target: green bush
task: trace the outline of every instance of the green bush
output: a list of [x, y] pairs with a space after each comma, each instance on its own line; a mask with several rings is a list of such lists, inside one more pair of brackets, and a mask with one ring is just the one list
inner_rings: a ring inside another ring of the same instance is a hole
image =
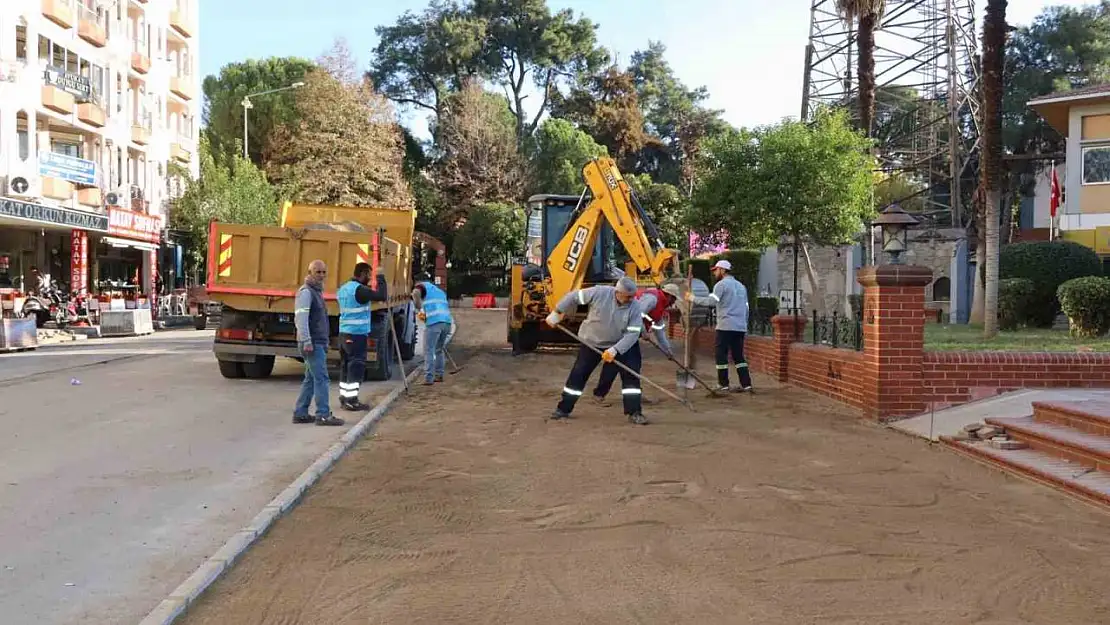
[[998, 296], [998, 307], [999, 327], [1003, 330], [1015, 330], [1029, 323], [1029, 314], [1036, 292], [1036, 286], [1033, 281], [1025, 278], [1011, 278], [999, 281]]
[[1071, 241], [1032, 241], [1011, 244], [1002, 248], [999, 261], [1000, 279], [1025, 278], [1034, 282], [1034, 290], [1028, 310], [1028, 320], [1031, 325], [1050, 328], [1061, 308], [1057, 295], [1059, 287], [1066, 282], [1075, 278], [1102, 275], [1101, 261], [1093, 249]]
[[682, 270], [684, 276], [688, 265], [692, 267], [692, 274], [693, 278], [701, 280], [711, 287], [712, 281], [710, 269], [711, 263], [709, 259], [693, 258], [682, 263]]
[[778, 313], [779, 305], [779, 300], [774, 297], [759, 296], [755, 298], [755, 308], [760, 318], [769, 319]]
[[1070, 329], [1073, 336], [1087, 338], [1102, 336], [1110, 329], [1110, 278], [1091, 276], [1069, 280], [1060, 285], [1057, 292], [1058, 298], [1066, 315], [1068, 316]]

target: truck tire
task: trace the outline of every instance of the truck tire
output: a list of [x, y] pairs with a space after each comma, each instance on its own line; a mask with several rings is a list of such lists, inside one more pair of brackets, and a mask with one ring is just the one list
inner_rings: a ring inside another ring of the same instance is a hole
[[388, 325], [383, 323], [372, 326], [370, 338], [375, 341], [374, 352], [376, 356], [376, 360], [367, 360], [364, 379], [368, 381], [383, 381], [391, 379], [391, 361], [397, 359], [389, 350], [393, 349]]
[[406, 323], [408, 318], [404, 316], [398, 316], [399, 321], [397, 325], [398, 336], [400, 344], [401, 358], [406, 362], [412, 360], [415, 356], [415, 349], [416, 335], [419, 330], [419, 326], [413, 327], [413, 340], [409, 342], [405, 342], [403, 337], [406, 335], [407, 329]]
[[531, 322], [523, 324], [519, 330], [512, 331], [512, 340], [513, 356], [517, 355], [534, 352], [539, 345], [540, 331], [538, 324]]
[[225, 378], [232, 379], [236, 379], [243, 378], [245, 375], [243, 363], [232, 361], [218, 360], [218, 364], [221, 375]]
[[207, 327], [207, 316], [203, 314], [193, 316], [193, 325], [196, 330], [205, 330]]
[[244, 377], [251, 379], [264, 379], [271, 376], [275, 363], [275, 356], [256, 356], [255, 362], [251, 363], [241, 363], [244, 375]]

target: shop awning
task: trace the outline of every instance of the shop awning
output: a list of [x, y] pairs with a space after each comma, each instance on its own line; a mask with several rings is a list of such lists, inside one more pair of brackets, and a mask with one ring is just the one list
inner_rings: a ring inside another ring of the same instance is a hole
[[141, 250], [152, 251], [158, 251], [160, 246], [149, 243], [113, 237], [102, 237], [102, 241], [114, 247], [129, 247]]

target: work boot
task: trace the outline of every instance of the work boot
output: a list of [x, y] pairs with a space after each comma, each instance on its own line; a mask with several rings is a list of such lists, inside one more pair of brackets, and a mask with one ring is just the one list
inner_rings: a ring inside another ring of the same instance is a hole
[[436, 375], [435, 378], [435, 382], [444, 382], [444, 376], [440, 375]]
[[361, 402], [358, 398], [342, 403], [342, 409], [350, 411], [357, 411], [364, 412], [370, 410], [370, 406]]
[[434, 385], [435, 381], [429, 379], [425, 379], [422, 383], [423, 385], [428, 386]]
[[719, 393], [727, 393], [731, 391], [730, 386], [726, 385], [718, 385], [714, 390], [714, 392]]
[[571, 417], [570, 413], [564, 412], [560, 409], [556, 408], [551, 415], [549, 419], [556, 420], [563, 420], [570, 419]]
[[627, 416], [630, 423], [637, 425], [646, 425], [650, 423], [648, 419], [640, 412], [636, 412]]
[[341, 426], [346, 423], [343, 419], [336, 417], [332, 414], [329, 414], [325, 416], [316, 416], [315, 421], [316, 425], [321, 426]]
[[729, 392], [740, 394], [741, 393], [749, 393], [753, 392], [753, 388], [751, 386], [747, 386], [742, 388], [738, 387], [729, 389]]
[[312, 423], [315, 421], [315, 417], [308, 415], [294, 415], [292, 420], [294, 424], [303, 424]]

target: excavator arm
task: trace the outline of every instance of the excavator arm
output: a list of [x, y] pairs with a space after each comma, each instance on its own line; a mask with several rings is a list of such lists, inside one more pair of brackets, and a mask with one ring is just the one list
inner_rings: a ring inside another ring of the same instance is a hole
[[589, 266], [589, 261], [604, 220], [608, 222], [636, 266], [639, 273], [649, 274], [657, 285], [662, 283], [667, 269], [677, 260], [678, 252], [663, 245], [656, 228], [637, 200], [635, 194], [610, 157], [591, 160], [583, 169], [583, 174], [592, 196], [590, 202], [580, 210], [564, 236], [553, 249], [546, 262], [551, 287], [548, 293], [548, 308], [553, 309], [559, 298], [571, 291], [581, 288]]

